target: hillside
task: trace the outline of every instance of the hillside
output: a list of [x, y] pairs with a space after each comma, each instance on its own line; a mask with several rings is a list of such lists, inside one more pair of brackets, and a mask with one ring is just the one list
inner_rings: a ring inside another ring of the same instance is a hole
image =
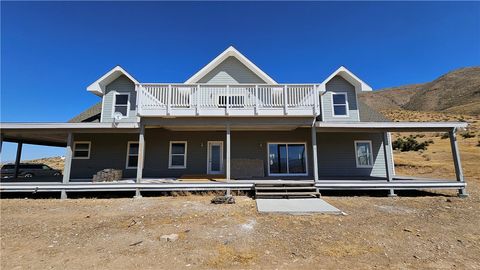
[[414, 111], [431, 111], [463, 114], [480, 115], [480, 67], [467, 67], [450, 72], [438, 78], [431, 82], [383, 89], [376, 91], [361, 94], [360, 99], [368, 105], [373, 108], [380, 111], [395, 109], [402, 109]]

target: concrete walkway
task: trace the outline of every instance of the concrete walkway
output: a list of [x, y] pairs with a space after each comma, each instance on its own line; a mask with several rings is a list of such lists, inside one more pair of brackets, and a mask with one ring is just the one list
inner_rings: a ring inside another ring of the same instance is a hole
[[338, 209], [321, 199], [317, 198], [309, 198], [307, 199], [256, 199], [256, 203], [258, 212], [263, 213], [274, 213], [297, 214], [309, 214], [313, 213], [336, 214], [342, 214], [342, 211]]

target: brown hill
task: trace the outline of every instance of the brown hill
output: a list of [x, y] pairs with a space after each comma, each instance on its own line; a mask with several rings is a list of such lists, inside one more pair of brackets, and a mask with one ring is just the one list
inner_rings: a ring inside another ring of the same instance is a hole
[[380, 111], [395, 109], [403, 109], [417, 111], [430, 111], [454, 113], [476, 115], [480, 115], [480, 67], [467, 67], [450, 72], [442, 76], [431, 82], [383, 89], [371, 92], [363, 93], [360, 95], [360, 99], [369, 106]]

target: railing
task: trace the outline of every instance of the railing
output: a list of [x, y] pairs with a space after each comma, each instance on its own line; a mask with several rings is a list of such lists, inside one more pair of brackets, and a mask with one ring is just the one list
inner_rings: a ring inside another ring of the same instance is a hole
[[236, 115], [240, 116], [259, 115], [275, 116], [284, 115], [298, 115], [313, 116], [319, 114], [319, 97], [317, 85], [306, 85], [302, 84], [290, 85], [248, 85], [244, 84], [232, 85], [221, 85], [199, 84], [190, 85], [184, 84], [140, 84], [136, 86], [138, 94], [138, 112], [140, 116], [191, 116], [202, 115], [207, 116]]

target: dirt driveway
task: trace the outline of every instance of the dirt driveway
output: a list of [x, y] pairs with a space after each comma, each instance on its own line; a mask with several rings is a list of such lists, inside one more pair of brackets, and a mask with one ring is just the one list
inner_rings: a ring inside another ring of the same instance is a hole
[[[148, 269], [213, 268], [311, 269], [380, 268], [480, 269], [480, 213], [479, 190], [476, 186], [470, 189], [471, 196], [466, 199], [444, 196], [408, 197], [391, 198], [383, 197], [343, 197], [325, 196], [324, 199], [346, 212], [345, 216], [320, 215], [300, 216], [257, 214], [253, 200], [247, 197], [237, 197], [236, 205], [213, 205], [209, 203], [210, 196], [156, 197], [137, 199], [76, 199], [63, 201], [55, 199], [30, 200], [16, 199], [1, 200], [1, 269], [124, 269], [141, 268]], [[169, 242], [164, 240], [161, 235], [178, 234], [178, 240]]]

